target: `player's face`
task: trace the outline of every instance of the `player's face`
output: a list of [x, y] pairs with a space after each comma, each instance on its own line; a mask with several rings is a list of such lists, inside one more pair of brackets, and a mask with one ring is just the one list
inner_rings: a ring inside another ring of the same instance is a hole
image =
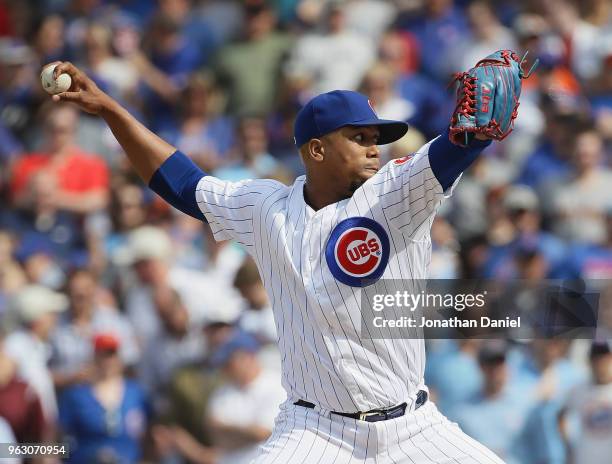
[[352, 193], [380, 169], [380, 153], [377, 145], [379, 137], [379, 129], [374, 126], [357, 127], [351, 126], [346, 126], [324, 137], [325, 159], [326, 169], [337, 174], [337, 178], [347, 183], [348, 193]]

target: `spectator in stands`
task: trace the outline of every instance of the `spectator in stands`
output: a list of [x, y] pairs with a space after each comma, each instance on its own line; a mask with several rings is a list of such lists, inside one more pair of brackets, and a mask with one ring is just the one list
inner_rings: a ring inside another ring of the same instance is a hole
[[[0, 167], [5, 165], [23, 151], [23, 148], [20, 142], [10, 130], [6, 126], [4, 122], [0, 120]], [[0, 179], [0, 187], [2, 187], [6, 179]]]
[[[146, 26], [146, 23], [155, 12], [158, 7], [158, 2], [153, 3], [148, 0], [110, 0], [102, 2], [116, 11], [115, 15], [132, 21], [140, 27]], [[99, 0], [73, 0], [73, 3], [78, 2], [83, 4], [83, 9], [87, 9], [88, 5], [90, 10], [91, 9], [99, 4]], [[81, 10], [79, 15], [83, 16], [83, 11]], [[100, 11], [96, 11], [97, 13], [101, 13]]]
[[[199, 327], [210, 315], [223, 313], [236, 314], [240, 304], [240, 299], [231, 286], [231, 279], [228, 284], [224, 279], [212, 272], [205, 272], [176, 267], [172, 260], [173, 252], [172, 243], [164, 230], [151, 226], [143, 226], [130, 233], [125, 253], [121, 258], [134, 269], [138, 280], [128, 289], [125, 300], [126, 313], [131, 321], [140, 344], [144, 347], [162, 331], [162, 324], [156, 309], [154, 294], [161, 289], [170, 288], [178, 292], [189, 313], [189, 325]], [[218, 294], [223, 294], [225, 298], [219, 299]]]
[[85, 39], [86, 61], [86, 68], [98, 85], [108, 93], [121, 101], [133, 102], [140, 78], [136, 66], [124, 57], [114, 55], [112, 50], [113, 30], [102, 23], [94, 23], [88, 26]]
[[[162, 464], [176, 462], [178, 457], [187, 453], [180, 450], [191, 449], [197, 449], [197, 454], [191, 457], [191, 462], [200, 463], [213, 463], [216, 453], [212, 445], [213, 441], [209, 425], [202, 419], [208, 415], [208, 404], [211, 393], [223, 384], [223, 380], [216, 369], [203, 369], [201, 365], [180, 367], [173, 375], [166, 397], [168, 404], [165, 411], [156, 415], [163, 424], [155, 425], [152, 430], [152, 437], [156, 446]], [[182, 445], [174, 445], [178, 441]]]
[[199, 68], [202, 63], [201, 56], [196, 43], [188, 41], [181, 30], [181, 19], [175, 15], [171, 15], [162, 9], [153, 19], [149, 27], [151, 36], [145, 39], [146, 46], [150, 47], [149, 53], [151, 57], [151, 63], [159, 70], [165, 74], [177, 84], [182, 87], [186, 84], [186, 80], [189, 74]]
[[450, 102], [444, 88], [438, 85], [429, 78], [419, 72], [420, 64], [419, 44], [415, 36], [411, 33], [392, 29], [383, 35], [379, 44], [379, 58], [381, 62], [392, 68], [396, 76], [396, 90], [402, 98], [411, 103], [414, 108], [413, 118], [409, 119], [409, 123], [425, 133], [429, 137], [434, 137], [445, 129], [450, 112], [454, 103]]
[[477, 395], [458, 409], [456, 416], [456, 420], [465, 432], [492, 450], [507, 463], [516, 462], [512, 458], [513, 447], [517, 436], [522, 428], [530, 403], [530, 398], [513, 383], [507, 361], [509, 348], [505, 340], [485, 340], [479, 350], [478, 359], [483, 378], [482, 388]]
[[147, 399], [141, 386], [136, 382], [125, 378], [119, 351], [120, 342], [118, 337], [111, 333], [100, 333], [93, 338], [94, 354], [94, 370], [91, 380], [87, 383], [70, 387], [63, 392], [60, 398], [60, 425], [66, 439], [73, 443], [67, 463], [115, 463], [138, 464], [143, 452], [143, 442], [146, 432], [150, 415], [150, 410]]
[[585, 464], [599, 462], [605, 462], [612, 454], [612, 390], [612, 340], [598, 339], [592, 342], [589, 355], [590, 367], [592, 375], [587, 385], [582, 385], [573, 394], [569, 396], [567, 404], [562, 412], [566, 423], [564, 429], [570, 448], [571, 462], [578, 464]]
[[517, 440], [516, 455], [520, 463], [533, 464], [541, 462], [565, 462], [566, 452], [561, 435], [558, 430], [558, 417], [566, 397], [569, 392], [577, 386], [584, 382], [585, 373], [571, 363], [566, 356], [569, 342], [562, 339], [536, 339], [531, 343], [528, 353], [517, 360], [515, 367], [516, 380], [518, 387], [526, 389], [526, 397], [532, 398], [535, 402], [528, 414], [523, 428]]
[[[397, 91], [397, 76], [391, 67], [382, 63], [377, 63], [366, 72], [360, 91], [369, 97], [370, 102], [378, 115], [382, 118], [391, 118], [402, 121], [407, 121], [413, 118], [416, 109], [412, 103], [401, 96]], [[391, 145], [385, 145], [380, 147], [381, 157], [381, 165], [389, 160]]]
[[285, 399], [286, 395], [279, 382], [279, 372], [262, 369], [257, 357], [258, 343], [254, 338], [238, 330], [225, 344], [221, 345], [211, 359], [213, 364], [221, 367], [228, 380], [227, 384], [222, 386], [211, 395], [208, 420], [212, 429], [216, 447], [221, 449], [218, 462], [232, 464], [248, 463], [257, 451], [258, 445], [269, 437], [274, 421], [276, 408]]
[[[31, 107], [36, 104], [35, 89], [38, 84], [36, 69], [36, 56], [30, 46], [18, 39], [0, 38], [0, 105], [3, 109], [0, 119], [1, 125], [10, 131], [11, 135], [19, 137], [23, 144], [24, 138], [34, 119], [34, 115]], [[14, 151], [14, 146], [1, 148], [11, 153]]]
[[68, 301], [64, 295], [37, 285], [30, 285], [21, 289], [15, 297], [13, 310], [17, 313], [22, 323], [22, 328], [9, 334], [4, 341], [4, 353], [16, 363], [18, 375], [29, 383], [40, 398], [46, 420], [51, 423], [57, 418], [57, 403], [51, 374], [48, 367], [50, 349], [49, 344], [49, 339], [57, 321], [57, 314], [67, 309]]
[[40, 64], [49, 63], [63, 59], [66, 55], [65, 32], [65, 20], [60, 14], [52, 14], [41, 18], [40, 23], [36, 29], [35, 33], [34, 44], [35, 50], [40, 60]]
[[134, 366], [139, 359], [139, 352], [132, 327], [126, 317], [120, 313], [114, 308], [105, 306], [100, 300], [99, 288], [92, 273], [85, 269], [80, 269], [73, 272], [68, 279], [67, 290], [69, 301], [69, 310], [65, 317], [60, 319], [60, 323], [52, 335], [51, 342], [53, 349], [53, 354], [50, 362], [56, 388], [60, 388], [91, 380], [93, 356], [92, 338], [98, 333], [109, 332], [115, 333], [120, 341], [120, 355], [124, 364], [128, 366]]
[[[465, 254], [465, 245], [474, 240], [479, 241], [484, 240], [487, 250], [489, 245], [490, 224], [491, 212], [489, 202], [492, 188], [489, 169], [484, 156], [476, 160], [462, 178], [462, 188], [456, 191], [450, 201], [451, 207], [449, 207], [446, 216], [455, 229], [458, 238], [462, 246], [461, 252]], [[486, 260], [486, 252], [480, 255]]]
[[451, 51], [456, 49], [457, 42], [467, 33], [467, 24], [464, 12], [458, 6], [454, 0], [431, 0], [422, 4], [420, 14], [399, 19], [399, 23], [402, 29], [412, 32], [417, 38], [419, 44], [420, 54], [422, 61], [422, 68], [426, 75], [441, 82], [447, 82], [452, 71], [447, 60], [439, 58], [450, 56]]
[[44, 286], [56, 290], [60, 290], [65, 283], [66, 275], [65, 270], [61, 267], [59, 262], [55, 260], [51, 252], [46, 248], [44, 243], [22, 243], [17, 251], [17, 257], [26, 276], [28, 282]]
[[144, 84], [143, 95], [145, 101], [149, 123], [156, 130], [161, 129], [171, 123], [174, 115], [174, 106], [178, 103], [181, 91], [187, 83], [190, 74], [196, 70], [200, 63], [200, 54], [195, 44], [186, 40], [182, 33], [180, 24], [177, 19], [163, 13], [159, 13], [152, 20], [147, 30], [149, 34], [145, 36], [145, 44], [146, 54], [136, 49], [129, 56], [130, 60], [136, 67]]
[[397, 7], [396, 2], [390, 2], [383, 0], [350, 0], [345, 2], [345, 20], [347, 29], [366, 36], [375, 41], [379, 40], [381, 36], [392, 24], [397, 14]]
[[154, 290], [153, 297], [157, 314], [161, 322], [161, 329], [155, 338], [150, 340], [143, 352], [143, 358], [140, 366], [140, 378], [143, 384], [148, 390], [156, 409], [161, 409], [162, 398], [175, 370], [179, 368], [200, 362], [204, 359], [205, 346], [200, 328], [189, 323], [189, 314], [178, 293], [169, 287], [161, 287]]
[[576, 136], [571, 160], [573, 169], [571, 174], [550, 179], [543, 187], [544, 212], [554, 218], [553, 225], [554, 231], [561, 237], [571, 241], [601, 244], [606, 238], [605, 221], [605, 213], [612, 208], [612, 170], [604, 165], [604, 146], [599, 134], [593, 127], [579, 132]]
[[159, 13], [173, 19], [181, 27], [181, 33], [185, 38], [186, 42], [194, 44], [199, 54], [198, 61], [198, 67], [208, 65], [211, 56], [216, 50], [217, 42], [213, 32], [209, 24], [199, 15], [194, 13], [193, 9], [195, 2], [192, 0], [159, 0]]
[[470, 28], [470, 34], [453, 49], [452, 56], [449, 57], [454, 66], [454, 72], [458, 72], [469, 69], [475, 65], [477, 61], [494, 52], [501, 49], [507, 49], [516, 50], [516, 42], [511, 31], [501, 24], [491, 4], [485, 1], [478, 0], [471, 2], [467, 8], [467, 17]]
[[138, 280], [126, 291], [125, 304], [126, 313], [135, 330], [139, 346], [144, 347], [157, 336], [161, 329], [161, 323], [157, 315], [153, 298], [154, 288], [164, 288], [168, 286], [168, 275], [172, 250], [168, 236], [163, 230], [150, 226], [143, 226], [133, 230], [128, 236], [126, 244], [115, 256], [118, 261], [131, 265]]
[[17, 291], [22, 286], [26, 283], [25, 275], [19, 263], [15, 260], [14, 255], [16, 240], [14, 233], [9, 229], [0, 229], [0, 327], [4, 322], [3, 317], [6, 313], [7, 309], [7, 302], [5, 298], [9, 297]]
[[244, 7], [238, 2], [229, 2], [222, 0], [206, 0], [200, 3], [199, 8], [192, 12], [201, 18], [201, 19], [211, 31], [216, 44], [219, 45], [229, 42], [239, 36], [243, 28], [244, 16]]
[[18, 443], [40, 443], [51, 437], [50, 423], [45, 419], [40, 399], [34, 388], [18, 377], [17, 366], [13, 360], [6, 352], [4, 345], [5, 337], [0, 332], [0, 418], [4, 418], [9, 424]]
[[244, 304], [239, 322], [240, 327], [245, 331], [255, 335], [262, 344], [276, 342], [277, 336], [273, 313], [265, 288], [261, 280], [260, 274], [255, 262], [249, 256], [239, 269], [234, 279], [234, 285], [244, 299]]
[[174, 125], [165, 129], [163, 133], [168, 140], [191, 158], [206, 172], [210, 172], [221, 164], [227, 161], [228, 153], [235, 143], [234, 126], [232, 119], [218, 114], [221, 109], [220, 95], [214, 85], [210, 76], [197, 74], [192, 76], [182, 94], [180, 102], [180, 116]]
[[10, 18], [12, 11], [10, 7], [3, 2], [0, 5], [0, 35], [2, 37], [11, 35], [12, 31], [12, 28], [10, 24]]
[[[208, 361], [211, 355], [234, 334], [236, 327], [229, 322], [220, 320], [214, 321], [210, 320], [204, 327], [202, 334], [205, 340], [207, 357], [204, 363], [198, 363], [182, 367], [174, 371], [172, 378], [169, 384], [166, 398], [168, 403], [167, 409], [157, 416], [161, 423], [153, 427], [152, 437], [164, 464], [167, 461], [171, 463], [186, 450], [196, 450], [196, 456], [191, 456], [192, 462], [208, 464], [215, 459], [216, 453], [212, 446], [213, 442], [210, 425], [202, 419], [208, 416], [209, 398], [213, 391], [220, 387], [225, 381], [216, 367], [211, 366]], [[177, 441], [182, 444], [174, 446]]]
[[[330, 1], [327, 12], [321, 16], [326, 23], [325, 32], [308, 34], [297, 41], [287, 66], [287, 73], [291, 76], [305, 76], [313, 82], [312, 90], [316, 94], [337, 89], [356, 90], [361, 82], [366, 71], [373, 63], [376, 57], [376, 48], [371, 38], [347, 29], [344, 6], [340, 1]], [[325, 53], [320, 52], [325, 49]]]
[[246, 335], [232, 324], [222, 320], [208, 322], [204, 328], [208, 356], [204, 366], [189, 366], [175, 371], [170, 388], [170, 411], [162, 416], [168, 425], [156, 425], [152, 431], [152, 435], [163, 462], [173, 463], [182, 458], [198, 464], [219, 464], [219, 450], [212, 446], [216, 439], [214, 424], [202, 418], [209, 418], [212, 405], [210, 401], [211, 395], [225, 386], [227, 379], [220, 375], [218, 360], [218, 351], [238, 337]]
[[[538, 72], [532, 74], [529, 79], [522, 81], [521, 102], [521, 109], [514, 123], [514, 129], [518, 137], [511, 139], [506, 139], [501, 148], [508, 165], [505, 169], [513, 171], [512, 175], [513, 179], [524, 158], [535, 149], [544, 130], [545, 121], [543, 113], [540, 107], [541, 89], [539, 84], [540, 72], [545, 66], [538, 65]], [[515, 13], [512, 23], [513, 40], [517, 41], [514, 50], [521, 56], [528, 52], [527, 61], [531, 61], [538, 57], [542, 63], [545, 50], [545, 38], [548, 25], [545, 19], [537, 14], [529, 12]]]
[[227, 90], [229, 102], [228, 109], [230, 113], [241, 116], [263, 115], [270, 111], [276, 99], [280, 78], [281, 65], [292, 44], [288, 36], [274, 31], [276, 21], [275, 14], [264, 0], [251, 0], [244, 3], [244, 13], [245, 17], [244, 36], [241, 40], [223, 47], [218, 52], [215, 67], [220, 85]]
[[233, 287], [233, 283], [236, 273], [245, 259], [246, 253], [242, 248], [229, 241], [219, 242], [215, 240], [210, 227], [205, 227], [204, 231], [206, 255], [206, 263], [205, 268], [207, 274], [212, 275], [212, 279], [218, 279], [220, 288]]
[[16, 205], [27, 204], [28, 191], [27, 187], [32, 176], [42, 170], [50, 172], [56, 180], [58, 190], [53, 199], [54, 206], [60, 210], [84, 214], [99, 211], [108, 205], [109, 182], [107, 168], [104, 162], [95, 155], [83, 152], [76, 143], [75, 136], [79, 118], [78, 110], [70, 104], [47, 106], [47, 111], [44, 117], [44, 136], [42, 151], [27, 154], [17, 160], [13, 167], [11, 182], [11, 192]]
[[[456, 408], [472, 398], [480, 391], [482, 383], [482, 377], [477, 358], [479, 341], [466, 339], [458, 341], [451, 340], [445, 347], [437, 352], [435, 358], [431, 356], [426, 365], [426, 383], [430, 388], [438, 406], [445, 415], [453, 420]], [[462, 382], [456, 382], [458, 378], [462, 378]]]
[[168, 220], [168, 233], [172, 241], [174, 250], [174, 262], [176, 266], [195, 271], [208, 270], [209, 259], [208, 250], [206, 246], [208, 242], [204, 232], [208, 227], [198, 220], [187, 215], [181, 214], [174, 210], [170, 209]]
[[431, 279], [453, 279], [459, 276], [460, 269], [459, 254], [458, 256], [459, 243], [455, 235], [455, 231], [446, 219], [440, 216], [435, 219], [432, 225], [431, 237], [432, 239], [432, 253], [429, 274]]
[[600, 73], [594, 80], [589, 88], [586, 89], [596, 121], [596, 126], [606, 141], [612, 140], [612, 33], [609, 33], [607, 38], [608, 44], [603, 54], [602, 64]]
[[573, 145], [576, 128], [581, 126], [582, 118], [575, 98], [567, 95], [559, 95], [558, 98], [549, 94], [543, 96], [542, 106], [545, 117], [545, 129], [539, 144], [532, 153], [527, 156], [522, 163], [521, 169], [516, 181], [538, 190], [543, 182], [553, 176], [569, 174], [571, 168], [570, 164], [571, 152]]
[[601, 244], [573, 244], [568, 253], [568, 260], [565, 264], [569, 277], [575, 278], [592, 279], [612, 279], [612, 210], [608, 210], [605, 215], [606, 233], [606, 240]]
[[580, 18], [577, 4], [568, 0], [547, 0], [542, 2], [545, 13], [557, 33], [563, 41], [565, 47], [564, 54], [565, 61], [576, 75], [582, 80], [587, 80], [592, 78], [598, 73], [600, 64], [597, 47], [592, 46], [601, 38], [601, 31], [595, 26]]
[[285, 171], [275, 158], [270, 155], [268, 151], [268, 137], [266, 131], [265, 121], [260, 118], [245, 118], [240, 121], [238, 132], [238, 144], [236, 156], [237, 160], [233, 163], [213, 171], [213, 175], [221, 179], [231, 181], [239, 181], [245, 179], [284, 177]]
[[112, 190], [111, 195], [110, 211], [111, 229], [105, 237], [104, 244], [104, 254], [112, 258], [120, 247], [125, 246], [129, 232], [143, 225], [147, 218], [147, 210], [145, 206], [145, 197], [143, 189], [140, 185], [127, 182], [118, 186]]
[[406, 100], [396, 93], [396, 76], [395, 72], [390, 66], [379, 62], [370, 68], [365, 74], [361, 90], [368, 96], [373, 107], [381, 118], [388, 118], [392, 117], [404, 121], [409, 120], [414, 114], [415, 109], [411, 102]]
[[275, 109], [267, 118], [267, 129], [270, 153], [292, 173], [294, 177], [304, 174], [304, 166], [300, 158], [296, 156], [296, 148], [293, 138], [293, 129], [295, 117], [303, 105], [312, 96], [311, 82], [304, 76], [289, 76], [285, 75], [280, 89], [278, 102]]
[[[483, 272], [484, 276], [489, 278], [502, 279], [516, 278], [517, 273], [515, 257], [520, 248], [531, 247], [540, 250], [549, 265], [549, 276], [556, 276], [565, 274], [564, 266], [566, 257], [566, 248], [564, 243], [554, 235], [542, 230], [539, 209], [539, 203], [536, 193], [527, 186], [520, 185], [509, 187], [503, 196], [503, 207], [504, 213], [498, 223], [489, 226], [493, 229], [505, 228], [505, 232], [497, 234], [498, 241], [491, 246]], [[503, 225], [499, 223], [503, 221]]]
[[47, 170], [41, 170], [30, 175], [21, 200], [23, 208], [6, 212], [0, 215], [0, 223], [14, 231], [19, 237], [19, 243], [18, 254], [23, 257], [36, 249], [43, 251], [59, 265], [65, 267], [72, 263], [85, 262], [87, 258], [86, 244], [77, 216], [67, 211], [59, 209], [58, 205], [60, 196], [57, 177]]

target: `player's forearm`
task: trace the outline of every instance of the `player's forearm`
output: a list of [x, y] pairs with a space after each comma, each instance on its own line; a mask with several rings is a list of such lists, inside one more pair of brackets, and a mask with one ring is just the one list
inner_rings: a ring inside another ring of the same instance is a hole
[[452, 143], [449, 139], [448, 132], [442, 134], [430, 144], [428, 155], [431, 169], [444, 190], [449, 189], [462, 172], [464, 172], [471, 165], [478, 156], [491, 142], [490, 140], [473, 140], [468, 147], [459, 146]]
[[176, 148], [166, 142], [148, 129], [120, 105], [116, 101], [109, 99], [100, 113], [101, 117], [105, 120], [139, 176], [147, 183], [167, 158], [175, 152]]

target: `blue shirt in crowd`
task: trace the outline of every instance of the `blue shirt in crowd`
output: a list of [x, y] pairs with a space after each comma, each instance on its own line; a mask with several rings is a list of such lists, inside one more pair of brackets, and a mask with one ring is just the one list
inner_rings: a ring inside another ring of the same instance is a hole
[[70, 441], [70, 456], [67, 462], [71, 464], [112, 462], [118, 464], [138, 463], [142, 453], [141, 443], [146, 429], [149, 413], [149, 406], [143, 389], [135, 382], [126, 379], [123, 399], [117, 411], [106, 411], [94, 395], [92, 384], [86, 384], [73, 386], [64, 391], [60, 398], [59, 407], [59, 415], [60, 425]]
[[463, 430], [465, 432], [492, 450], [508, 463], [512, 463], [513, 446], [523, 426], [531, 404], [525, 391], [512, 384], [507, 384], [503, 391], [495, 397], [488, 397], [480, 394], [470, 402], [458, 408], [456, 414], [456, 420]]
[[552, 144], [546, 142], [539, 146], [525, 161], [522, 172], [517, 180], [517, 183], [526, 185], [533, 188], [537, 188], [542, 181], [565, 175], [570, 172], [569, 162], [563, 159], [556, 153]]
[[[426, 384], [436, 392], [436, 403], [441, 412], [446, 415], [449, 419], [453, 420], [456, 407], [467, 402], [480, 391], [482, 383], [482, 374], [475, 356], [463, 352], [456, 346], [456, 342], [452, 341], [436, 353], [428, 353], [425, 375]], [[456, 379], [461, 379], [460, 383]]]

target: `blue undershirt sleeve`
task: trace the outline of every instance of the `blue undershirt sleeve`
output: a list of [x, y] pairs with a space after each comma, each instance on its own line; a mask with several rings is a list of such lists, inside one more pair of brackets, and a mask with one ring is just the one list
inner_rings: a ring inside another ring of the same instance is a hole
[[484, 141], [473, 139], [467, 147], [463, 147], [453, 144], [449, 139], [447, 130], [439, 137], [432, 142], [429, 148], [428, 155], [431, 169], [442, 187], [444, 191], [451, 187], [460, 174], [468, 168], [478, 156], [491, 142], [490, 140]]
[[166, 159], [153, 175], [149, 182], [149, 187], [159, 195], [167, 202], [179, 210], [199, 220], [205, 220], [204, 216], [198, 206], [196, 199], [196, 188], [200, 180], [207, 175], [184, 154], [179, 151], [177, 151]]

